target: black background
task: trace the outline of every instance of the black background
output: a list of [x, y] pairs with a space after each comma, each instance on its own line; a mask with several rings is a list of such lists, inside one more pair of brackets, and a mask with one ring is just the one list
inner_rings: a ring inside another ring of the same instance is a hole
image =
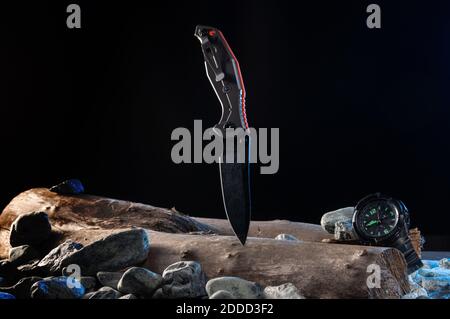
[[152, 1], [142, 2], [76, 1], [81, 7], [82, 29], [67, 29], [66, 22], [68, 1], [40, 1], [1, 4], [0, 128], [1, 162], [0, 204], [4, 206], [19, 192], [32, 187], [50, 186], [67, 178], [80, 178], [90, 193], [170, 207], [195, 216], [224, 217], [217, 166], [204, 164], [176, 165], [170, 159], [172, 130], [178, 127], [193, 128], [193, 119], [204, 119], [204, 126], [212, 126], [220, 117], [220, 105], [206, 77], [199, 42], [193, 35], [195, 24], [213, 25], [222, 30], [240, 61], [247, 91], [247, 112], [251, 127], [280, 127], [280, 171], [274, 175], [256, 175], [253, 219], [282, 219], [318, 223], [323, 212], [352, 205], [363, 196], [378, 190], [404, 200], [411, 212], [413, 225], [418, 226], [429, 240], [428, 249], [448, 248], [449, 223], [448, 198], [450, 187], [449, 149], [450, 117], [450, 1], [376, 1], [382, 8], [382, 30], [369, 30], [366, 25], [368, 1], [318, 1], [314, 3], [269, 1]]

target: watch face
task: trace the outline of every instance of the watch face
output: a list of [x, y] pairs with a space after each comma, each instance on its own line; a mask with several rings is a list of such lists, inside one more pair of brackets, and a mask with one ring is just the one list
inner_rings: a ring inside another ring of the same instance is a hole
[[396, 227], [398, 220], [398, 211], [395, 205], [385, 200], [377, 200], [369, 203], [358, 212], [357, 219], [357, 226], [359, 231], [364, 235], [371, 238], [377, 238], [389, 236]]

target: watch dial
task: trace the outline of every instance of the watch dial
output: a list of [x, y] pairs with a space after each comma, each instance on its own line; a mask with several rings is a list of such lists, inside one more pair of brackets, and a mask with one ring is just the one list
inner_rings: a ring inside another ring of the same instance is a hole
[[374, 201], [365, 206], [359, 213], [357, 217], [357, 222], [359, 230], [364, 234], [369, 237], [375, 238], [388, 236], [395, 228], [397, 224], [398, 220], [398, 212], [396, 207], [392, 204], [386, 201]]

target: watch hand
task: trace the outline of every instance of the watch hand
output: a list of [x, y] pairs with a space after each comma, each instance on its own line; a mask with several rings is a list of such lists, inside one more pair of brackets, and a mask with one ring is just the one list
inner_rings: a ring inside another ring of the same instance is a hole
[[365, 224], [367, 225], [364, 226], [369, 227], [370, 227], [374, 225], [382, 223], [378, 220], [373, 220], [371, 221]]

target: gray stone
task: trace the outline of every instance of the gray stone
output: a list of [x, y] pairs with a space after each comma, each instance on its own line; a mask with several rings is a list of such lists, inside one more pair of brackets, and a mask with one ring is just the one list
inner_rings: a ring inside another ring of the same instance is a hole
[[19, 273], [16, 266], [12, 264], [9, 260], [1, 260], [0, 263], [0, 276], [2, 276], [3, 277], [5, 282], [8, 283], [10, 283], [12, 279], [12, 278], [16, 278], [19, 274]]
[[151, 297], [154, 293], [161, 285], [163, 281], [162, 277], [158, 274], [154, 273], [147, 269], [138, 267], [132, 267], [125, 272], [120, 280], [118, 284], [118, 290], [124, 294], [133, 294], [137, 296], [147, 297]]
[[206, 293], [205, 286], [207, 281], [206, 276], [202, 269], [201, 265], [197, 262], [193, 261], [180, 261], [169, 266], [163, 271], [164, 284], [162, 287], [163, 294], [168, 298], [195, 298], [208, 295]]
[[209, 280], [207, 283], [206, 286], [207, 295], [211, 297], [214, 293], [220, 290], [224, 290], [229, 292], [237, 299], [258, 299], [263, 298], [263, 290], [261, 286], [257, 283], [248, 281], [241, 278], [235, 277], [220, 277]]
[[131, 294], [126, 294], [128, 295], [125, 295], [119, 298], [120, 299], [138, 299], [135, 295]]
[[140, 228], [135, 228], [128, 230], [122, 231], [108, 236], [91, 244], [86, 246], [70, 255], [63, 260], [62, 265], [65, 266], [72, 264], [76, 264], [80, 266], [81, 270], [84, 275], [94, 276], [101, 271], [117, 271], [141, 263], [147, 259], [150, 246], [149, 239], [145, 230]]
[[34, 213], [25, 214], [20, 216], [15, 220], [11, 226], [10, 237], [10, 245], [13, 247], [24, 245], [38, 246], [42, 244], [50, 238], [51, 234], [51, 225], [48, 218], [47, 214], [43, 212], [32, 212]]
[[97, 278], [102, 285], [103, 286], [107, 286], [112, 288], [117, 289], [118, 285], [119, 282], [123, 275], [123, 272], [98, 272], [97, 274]]
[[152, 299], [163, 299], [167, 298], [164, 294], [162, 288], [158, 288], [152, 296]]
[[439, 261], [439, 267], [440, 267], [444, 269], [450, 269], [450, 258], [444, 258]]
[[[20, 272], [20, 276], [22, 277], [30, 274], [33, 274], [32, 272], [36, 271], [38, 267], [38, 265], [40, 261], [39, 259], [34, 259], [36, 260], [29, 261], [28, 263], [21, 265], [17, 266], [17, 270]], [[36, 276], [37, 274], [37, 273], [35, 274]], [[39, 274], [39, 271], [38, 272]]]
[[21, 279], [14, 285], [10, 287], [4, 287], [0, 288], [0, 291], [3, 292], [12, 294], [18, 298], [16, 299], [27, 299], [31, 298], [31, 292], [30, 290], [34, 283], [38, 282], [39, 281], [43, 279], [40, 277], [27, 277]]
[[334, 234], [336, 240], [344, 241], [349, 240], [354, 240], [359, 239], [354, 231], [352, 221], [339, 221], [335, 223], [335, 230]]
[[46, 278], [37, 282], [32, 285], [31, 290], [31, 297], [34, 299], [76, 299], [81, 298], [85, 294], [85, 290], [79, 281], [72, 277], [72, 278], [62, 276], [60, 277], [52, 277]]
[[300, 292], [297, 287], [296, 287], [291, 283], [287, 283], [277, 286], [269, 286], [264, 289], [264, 295], [266, 299], [305, 299], [305, 298]]
[[225, 290], [221, 290], [217, 291], [208, 298], [210, 299], [235, 299], [235, 297], [229, 292]]
[[336, 222], [345, 222], [352, 221], [354, 209], [354, 207], [347, 207], [345, 208], [344, 208], [329, 212], [323, 215], [321, 219], [321, 224], [322, 228], [331, 234], [335, 234], [335, 226]]
[[57, 273], [61, 274], [63, 267], [63, 261], [75, 252], [83, 248], [82, 244], [78, 243], [68, 240], [58, 246], [49, 252], [39, 263], [37, 267], [44, 271], [48, 273]]
[[94, 291], [97, 286], [97, 280], [95, 277], [89, 276], [83, 276], [79, 278], [80, 283], [85, 287], [85, 293], [88, 293]]
[[96, 292], [97, 291], [93, 291], [88, 293], [87, 293], [83, 295], [82, 299], [90, 299]]
[[419, 296], [415, 299], [432, 299], [430, 297], [426, 296]]
[[275, 237], [276, 240], [280, 240], [295, 241], [299, 242], [300, 240], [295, 237], [295, 236], [288, 234], [283, 234], [285, 233], [281, 234], [280, 234]]
[[88, 299], [119, 299], [122, 295], [120, 292], [110, 287], [103, 287], [97, 291], [90, 294]]
[[39, 255], [40, 255], [38, 251], [32, 247], [28, 245], [20, 245], [22, 246], [12, 247], [9, 252], [9, 260], [13, 265], [17, 266], [25, 264], [40, 257]]

